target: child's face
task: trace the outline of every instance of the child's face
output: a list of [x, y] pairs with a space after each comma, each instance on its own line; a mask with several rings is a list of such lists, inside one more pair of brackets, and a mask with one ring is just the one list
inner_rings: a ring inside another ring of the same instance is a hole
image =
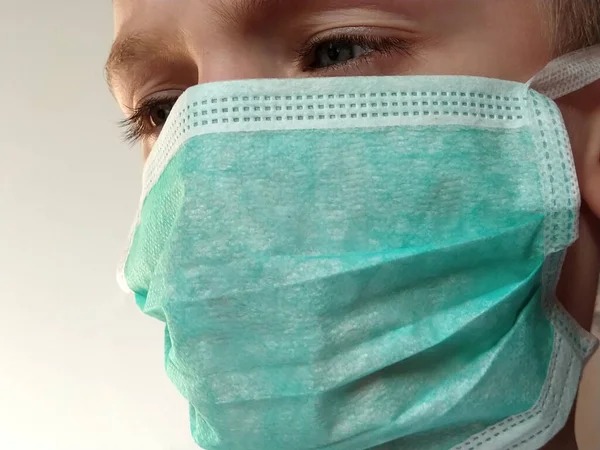
[[[382, 75], [454, 74], [477, 75], [525, 82], [552, 58], [551, 38], [538, 2], [518, 0], [487, 1], [473, 0], [321, 0], [314, 2], [295, 0], [115, 0], [116, 41], [114, 57], [108, 67], [112, 88], [126, 115], [148, 98], [176, 96], [192, 85], [227, 79]], [[590, 208], [584, 213], [591, 218], [600, 215], [600, 170], [598, 166], [600, 142], [599, 105], [592, 100], [600, 97], [600, 82], [560, 102], [573, 138], [574, 153], [584, 199]], [[594, 295], [587, 291], [595, 291], [599, 262], [584, 249], [582, 254], [569, 272], [582, 273], [577, 264], [586, 264], [585, 301], [578, 300], [573, 314], [588, 328], [591, 321]], [[140, 138], [145, 155], [149, 154], [165, 114], [165, 108], [157, 108], [153, 122], [160, 126], [146, 126]], [[598, 248], [585, 229], [580, 243], [583, 249]], [[571, 296], [573, 281], [562, 289], [565, 303]]]
[[[149, 98], [174, 98], [189, 87], [197, 84], [230, 79], [342, 76], [445, 74], [474, 75], [525, 82], [552, 59], [551, 38], [537, 0], [480, 1], [475, 0], [115, 0], [116, 44], [108, 66], [112, 89], [124, 112], [128, 114]], [[584, 204], [581, 216], [581, 238], [569, 251], [558, 291], [560, 299], [574, 317], [586, 328], [590, 329], [600, 268], [600, 241], [598, 217], [600, 213], [600, 104], [600, 82], [559, 101], [573, 141], [573, 148]], [[146, 156], [150, 151], [170, 106], [169, 102], [148, 117], [139, 137]]]

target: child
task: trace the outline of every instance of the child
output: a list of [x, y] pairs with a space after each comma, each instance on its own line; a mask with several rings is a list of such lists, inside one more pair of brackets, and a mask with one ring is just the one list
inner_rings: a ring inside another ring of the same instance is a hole
[[600, 264], [600, 0], [321, 0], [317, 2], [286, 0], [115, 0], [116, 40], [107, 65], [108, 82], [126, 117], [129, 139], [141, 142], [146, 161], [144, 196], [121, 277], [145, 312], [167, 323], [166, 362], [169, 375], [191, 405], [192, 432], [198, 444], [207, 450], [334, 449], [576, 449], [572, 409], [582, 368], [598, 343], [584, 331], [591, 328]]

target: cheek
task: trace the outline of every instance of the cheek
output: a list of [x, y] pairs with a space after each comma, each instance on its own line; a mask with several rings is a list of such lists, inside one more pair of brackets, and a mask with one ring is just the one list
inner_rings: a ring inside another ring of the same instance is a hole
[[142, 144], [142, 153], [143, 161], [145, 162], [148, 158], [152, 150], [152, 147], [154, 143], [149, 143], [147, 142]]

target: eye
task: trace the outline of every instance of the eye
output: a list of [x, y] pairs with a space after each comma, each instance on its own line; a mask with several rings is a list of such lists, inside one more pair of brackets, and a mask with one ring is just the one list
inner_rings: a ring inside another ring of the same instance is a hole
[[378, 54], [387, 55], [398, 53], [410, 57], [412, 45], [407, 40], [394, 37], [385, 37], [373, 35], [361, 35], [339, 34], [334, 37], [313, 39], [303, 46], [298, 52], [298, 63], [303, 71], [308, 72], [324, 71], [367, 59]]
[[335, 65], [343, 64], [351, 60], [355, 59], [372, 51], [372, 49], [367, 46], [341, 40], [339, 41], [331, 41], [319, 44], [314, 48], [314, 61], [310, 68], [316, 69], [325, 68]]
[[178, 97], [181, 93], [176, 95], [166, 96], [165, 95], [153, 98], [146, 99], [132, 111], [132, 115], [120, 123], [126, 129], [125, 134], [125, 139], [133, 143], [153, 137], [157, 137], [168, 118]]
[[149, 109], [148, 113], [148, 117], [153, 127], [162, 127], [165, 123], [169, 116], [174, 104], [175, 103], [170, 101], [154, 105]]

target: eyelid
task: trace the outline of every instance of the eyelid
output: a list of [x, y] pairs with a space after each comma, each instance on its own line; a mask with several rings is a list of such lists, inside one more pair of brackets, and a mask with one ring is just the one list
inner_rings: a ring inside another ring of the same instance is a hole
[[[418, 24], [412, 16], [407, 14], [406, 11], [399, 11], [399, 5], [394, 5], [392, 9], [373, 7], [345, 7], [330, 9], [312, 14], [300, 19], [302, 22], [302, 28], [318, 29], [324, 31], [335, 29], [364, 28], [383, 29], [400, 31], [405, 34], [414, 34], [418, 28]], [[421, 2], [423, 0], [411, 0]]]
[[365, 36], [392, 37], [407, 39], [414, 39], [414, 35], [411, 33], [405, 32], [399, 29], [382, 26], [362, 26], [346, 26], [330, 27], [317, 33], [312, 34], [309, 38], [304, 40], [306, 42], [317, 41], [319, 40], [332, 39], [341, 35], [349, 36], [349, 35], [358, 37]]
[[185, 89], [174, 89], [166, 89], [155, 91], [149, 94], [142, 96], [138, 99], [134, 101], [132, 111], [134, 111], [146, 103], [150, 101], [161, 100], [169, 100], [173, 98], [177, 98], [182, 95], [185, 91]]
[[162, 127], [155, 127], [149, 124], [150, 112], [155, 107], [167, 104], [175, 104], [179, 97], [182, 95], [183, 91], [175, 90], [161, 91], [147, 96], [138, 101], [134, 108], [132, 108], [130, 114], [125, 119], [120, 122], [120, 126], [125, 129], [124, 136], [125, 141], [134, 144], [140, 141], [144, 143], [149, 140], [158, 135], [158, 130]]
[[[384, 30], [378, 29], [374, 32], [373, 28], [357, 27], [349, 27], [351, 28], [336, 29], [314, 35], [297, 51], [296, 64], [301, 67], [303, 72], [324, 72], [345, 67], [349, 64], [358, 64], [362, 61], [367, 61], [378, 54], [390, 54], [396, 52], [405, 56], [413, 56], [413, 47], [416, 44], [405, 36], [398, 36], [399, 32], [394, 33], [390, 30]], [[373, 50], [357, 58], [341, 63], [321, 68], [312, 68], [307, 65], [307, 61], [312, 55], [315, 50], [318, 46], [328, 42], [342, 42], [348, 44], [354, 44], [367, 47], [373, 47]]]

